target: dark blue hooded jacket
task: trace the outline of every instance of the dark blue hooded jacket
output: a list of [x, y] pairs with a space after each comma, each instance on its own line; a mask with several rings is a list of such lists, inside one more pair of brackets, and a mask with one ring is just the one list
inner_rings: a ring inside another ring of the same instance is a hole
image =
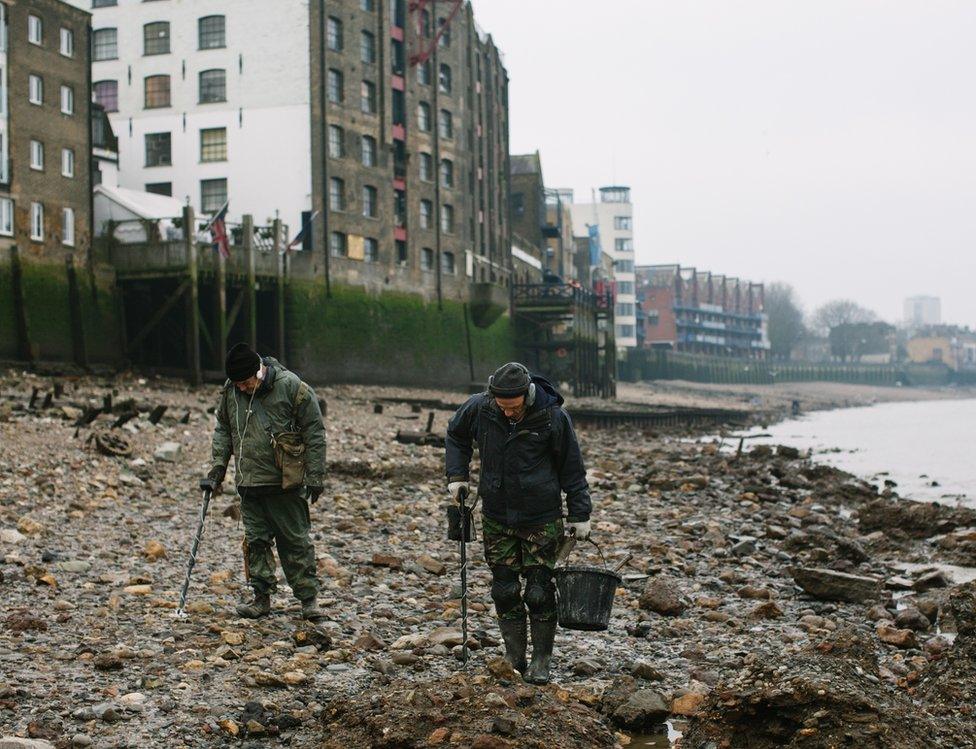
[[543, 524], [562, 516], [562, 492], [565, 492], [569, 522], [588, 521], [591, 511], [591, 503], [580, 449], [570, 417], [562, 407], [564, 400], [549, 381], [539, 376], [531, 376], [536, 388], [535, 399], [520, 422], [512, 425], [495, 403], [493, 395], [486, 392], [472, 396], [459, 408], [448, 425], [446, 441], [446, 472], [449, 481], [467, 481], [474, 444], [479, 447], [480, 465], [479, 491], [485, 515], [509, 526], [522, 527]]

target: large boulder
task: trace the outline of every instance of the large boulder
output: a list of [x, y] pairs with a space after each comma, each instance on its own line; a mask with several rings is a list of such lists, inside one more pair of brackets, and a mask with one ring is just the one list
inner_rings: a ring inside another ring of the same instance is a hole
[[663, 696], [658, 691], [647, 689], [641, 689], [636, 691], [612, 713], [613, 723], [630, 731], [649, 732], [659, 727], [670, 716], [670, 708]]
[[687, 604], [682, 597], [676, 581], [666, 576], [658, 576], [648, 580], [639, 600], [640, 609], [652, 611], [665, 616], [677, 616], [687, 609]]
[[794, 567], [790, 571], [796, 584], [806, 592], [814, 597], [827, 600], [838, 600], [859, 603], [867, 603], [876, 601], [882, 593], [882, 581], [877, 577], [861, 576], [822, 568]]

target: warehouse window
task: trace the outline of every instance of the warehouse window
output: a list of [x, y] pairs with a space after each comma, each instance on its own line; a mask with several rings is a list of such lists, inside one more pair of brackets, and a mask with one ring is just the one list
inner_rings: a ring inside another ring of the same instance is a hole
[[227, 202], [228, 195], [227, 178], [213, 179], [201, 180], [201, 212], [208, 215], [215, 214], [223, 208]]
[[145, 167], [164, 166], [171, 166], [171, 135], [168, 131], [158, 133], [149, 133], [145, 134], [145, 150], [146, 154]]
[[14, 204], [12, 198], [0, 198], [0, 235], [7, 236], [13, 236], [13, 222]]
[[422, 248], [421, 261], [421, 269], [425, 271], [430, 271], [434, 270], [434, 251], [430, 248]]
[[345, 155], [345, 134], [344, 129], [336, 125], [329, 125], [328, 153], [331, 158], [343, 158]]
[[343, 73], [339, 70], [333, 69], [329, 69], [328, 74], [328, 100], [332, 103], [341, 104], [344, 99]]
[[41, 45], [43, 40], [43, 26], [41, 18], [32, 14], [28, 14], [28, 41], [32, 44]]
[[343, 48], [343, 26], [341, 20], [330, 16], [327, 21], [327, 44], [329, 49], [333, 51], [341, 51]]
[[333, 176], [330, 180], [330, 209], [334, 211], [341, 211], [345, 210], [345, 203], [344, 180]]
[[93, 88], [95, 101], [107, 112], [118, 112], [118, 82], [114, 80], [105, 80], [94, 83]]
[[378, 262], [378, 241], [374, 238], [368, 238], [364, 238], [364, 260], [367, 262]]
[[371, 167], [376, 166], [377, 158], [377, 144], [376, 139], [368, 135], [363, 135], [361, 138], [361, 161], [364, 166]]
[[377, 188], [367, 185], [362, 187], [362, 216], [374, 218], [377, 216]]
[[113, 60], [118, 58], [117, 32], [117, 28], [104, 28], [93, 31], [92, 38], [92, 57], [93, 61]]
[[62, 208], [62, 244], [66, 246], [73, 246], [75, 241], [74, 209], [69, 207]]
[[170, 24], [167, 22], [152, 22], [144, 25], [144, 56], [163, 54], [168, 54], [170, 51]]
[[225, 17], [221, 15], [201, 17], [198, 21], [198, 46], [200, 50], [222, 48], [226, 47]]
[[226, 101], [226, 71], [223, 69], [212, 69], [203, 71], [199, 75], [199, 103], [217, 103]]
[[376, 62], [376, 47], [375, 36], [371, 33], [367, 31], [362, 31], [360, 48], [361, 56], [361, 62], [365, 64], [372, 64]]
[[144, 81], [144, 109], [169, 107], [171, 103], [170, 94], [170, 77], [167, 75], [158, 75], [146, 77]]
[[200, 162], [218, 162], [227, 160], [227, 130], [224, 126], [220, 128], [209, 128], [200, 130]]
[[30, 216], [30, 239], [34, 241], [43, 241], [44, 237], [44, 209], [42, 203], [32, 202]]
[[340, 232], [332, 232], [330, 235], [330, 254], [335, 257], [346, 257], [348, 253], [347, 244], [347, 238], [345, 234]]

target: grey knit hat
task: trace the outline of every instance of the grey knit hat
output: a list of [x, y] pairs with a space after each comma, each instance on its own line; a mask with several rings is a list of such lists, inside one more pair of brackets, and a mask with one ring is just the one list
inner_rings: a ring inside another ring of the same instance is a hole
[[509, 362], [498, 368], [489, 379], [488, 388], [489, 392], [496, 397], [510, 398], [528, 394], [531, 378], [528, 370], [523, 364], [516, 362]]

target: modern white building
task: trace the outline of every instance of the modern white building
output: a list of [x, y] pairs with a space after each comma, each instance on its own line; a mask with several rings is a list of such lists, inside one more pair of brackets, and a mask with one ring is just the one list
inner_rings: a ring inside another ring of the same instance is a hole
[[228, 219], [234, 222], [249, 212], [260, 225], [272, 220], [276, 209], [293, 234], [312, 205], [309, 0], [171, 0], [147, 2], [143, 0], [67, 0], [92, 14], [92, 95], [107, 110], [119, 143], [120, 187], [166, 195], [191, 203], [198, 215], [211, 215], [229, 200]]
[[593, 226], [597, 227], [602, 250], [612, 257], [616, 295], [615, 320], [615, 338], [618, 349], [637, 347], [637, 329], [635, 283], [635, 260], [633, 240], [633, 215], [629, 186], [607, 186], [599, 189], [599, 201], [590, 203], [572, 203], [573, 236], [587, 236]]
[[941, 324], [941, 301], [939, 297], [927, 296], [915, 296], [905, 299], [904, 305], [904, 320], [906, 327], [915, 328]]

